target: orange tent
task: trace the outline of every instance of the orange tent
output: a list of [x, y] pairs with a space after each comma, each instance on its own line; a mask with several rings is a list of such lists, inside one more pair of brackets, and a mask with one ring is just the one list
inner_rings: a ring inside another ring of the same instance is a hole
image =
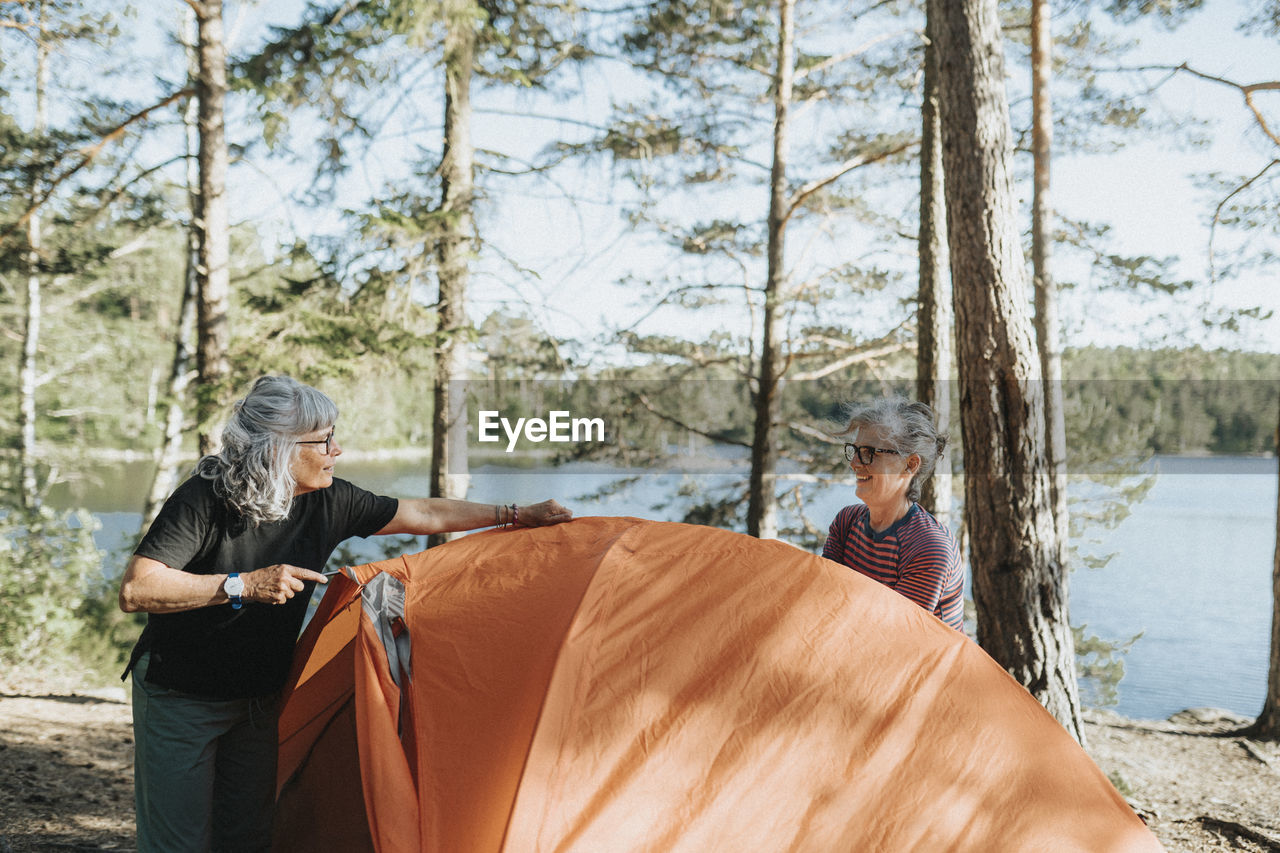
[[291, 692], [282, 711], [276, 849], [446, 853], [796, 851], [1154, 851], [1162, 848], [1096, 766], [1055, 721], [978, 646], [890, 590], [842, 567], [784, 544], [705, 527], [622, 518], [588, 518], [549, 528], [497, 531], [469, 536], [423, 553], [358, 567], [333, 580], [298, 649]]

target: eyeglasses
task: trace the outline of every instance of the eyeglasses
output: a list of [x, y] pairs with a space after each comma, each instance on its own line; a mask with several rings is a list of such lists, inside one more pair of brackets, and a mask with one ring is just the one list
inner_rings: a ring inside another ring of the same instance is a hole
[[846, 460], [851, 462], [856, 459], [860, 464], [867, 466], [872, 464], [877, 453], [897, 455], [902, 455], [899, 451], [886, 448], [878, 448], [870, 446], [862, 446], [846, 442], [843, 446]]
[[295, 444], [303, 445], [306, 444], [324, 444], [324, 455], [331, 455], [335, 441], [335, 437], [336, 427], [330, 430], [326, 438], [319, 440], [314, 440], [296, 441]]

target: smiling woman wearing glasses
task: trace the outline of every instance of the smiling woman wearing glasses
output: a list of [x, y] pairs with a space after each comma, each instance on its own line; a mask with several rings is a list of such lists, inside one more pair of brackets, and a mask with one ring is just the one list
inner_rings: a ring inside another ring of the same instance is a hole
[[880, 399], [855, 409], [841, 435], [847, 437], [843, 453], [856, 478], [855, 493], [862, 502], [843, 508], [832, 522], [822, 556], [845, 565], [899, 592], [957, 630], [963, 630], [963, 570], [958, 546], [952, 534], [918, 503], [921, 483], [930, 476], [946, 444], [946, 436], [938, 432], [932, 410], [925, 404], [897, 397]]
[[172, 493], [130, 560], [121, 581], [119, 600], [123, 611], [148, 613], [148, 623], [132, 655], [136, 809], [139, 851], [265, 851], [269, 847], [276, 778], [276, 698], [289, 672], [295, 643], [315, 584], [328, 582], [320, 572], [339, 543], [353, 536], [461, 531], [496, 525], [539, 526], [570, 520], [572, 513], [553, 500], [520, 507], [431, 498], [402, 500], [376, 495], [334, 476], [335, 463], [343, 451], [334, 431], [339, 409], [324, 393], [284, 376], [261, 377], [233, 409], [222, 432], [220, 452], [200, 459], [195, 474]]

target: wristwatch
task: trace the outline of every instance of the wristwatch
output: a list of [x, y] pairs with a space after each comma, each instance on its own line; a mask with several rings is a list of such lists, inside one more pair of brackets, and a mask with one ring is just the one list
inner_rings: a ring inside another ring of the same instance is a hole
[[240, 609], [242, 605], [241, 595], [244, 590], [244, 583], [238, 573], [232, 572], [227, 577], [223, 585], [224, 590], [230, 598], [230, 602], [233, 609]]

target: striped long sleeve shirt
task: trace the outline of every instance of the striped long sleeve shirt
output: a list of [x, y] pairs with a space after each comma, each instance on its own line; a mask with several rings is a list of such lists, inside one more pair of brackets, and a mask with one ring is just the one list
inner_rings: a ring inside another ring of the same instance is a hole
[[906, 515], [881, 533], [872, 530], [866, 504], [853, 504], [840, 511], [831, 525], [823, 550], [823, 555], [891, 588], [923, 607], [954, 628], [963, 631], [963, 591], [964, 575], [958, 545], [949, 531], [924, 509], [913, 503]]

